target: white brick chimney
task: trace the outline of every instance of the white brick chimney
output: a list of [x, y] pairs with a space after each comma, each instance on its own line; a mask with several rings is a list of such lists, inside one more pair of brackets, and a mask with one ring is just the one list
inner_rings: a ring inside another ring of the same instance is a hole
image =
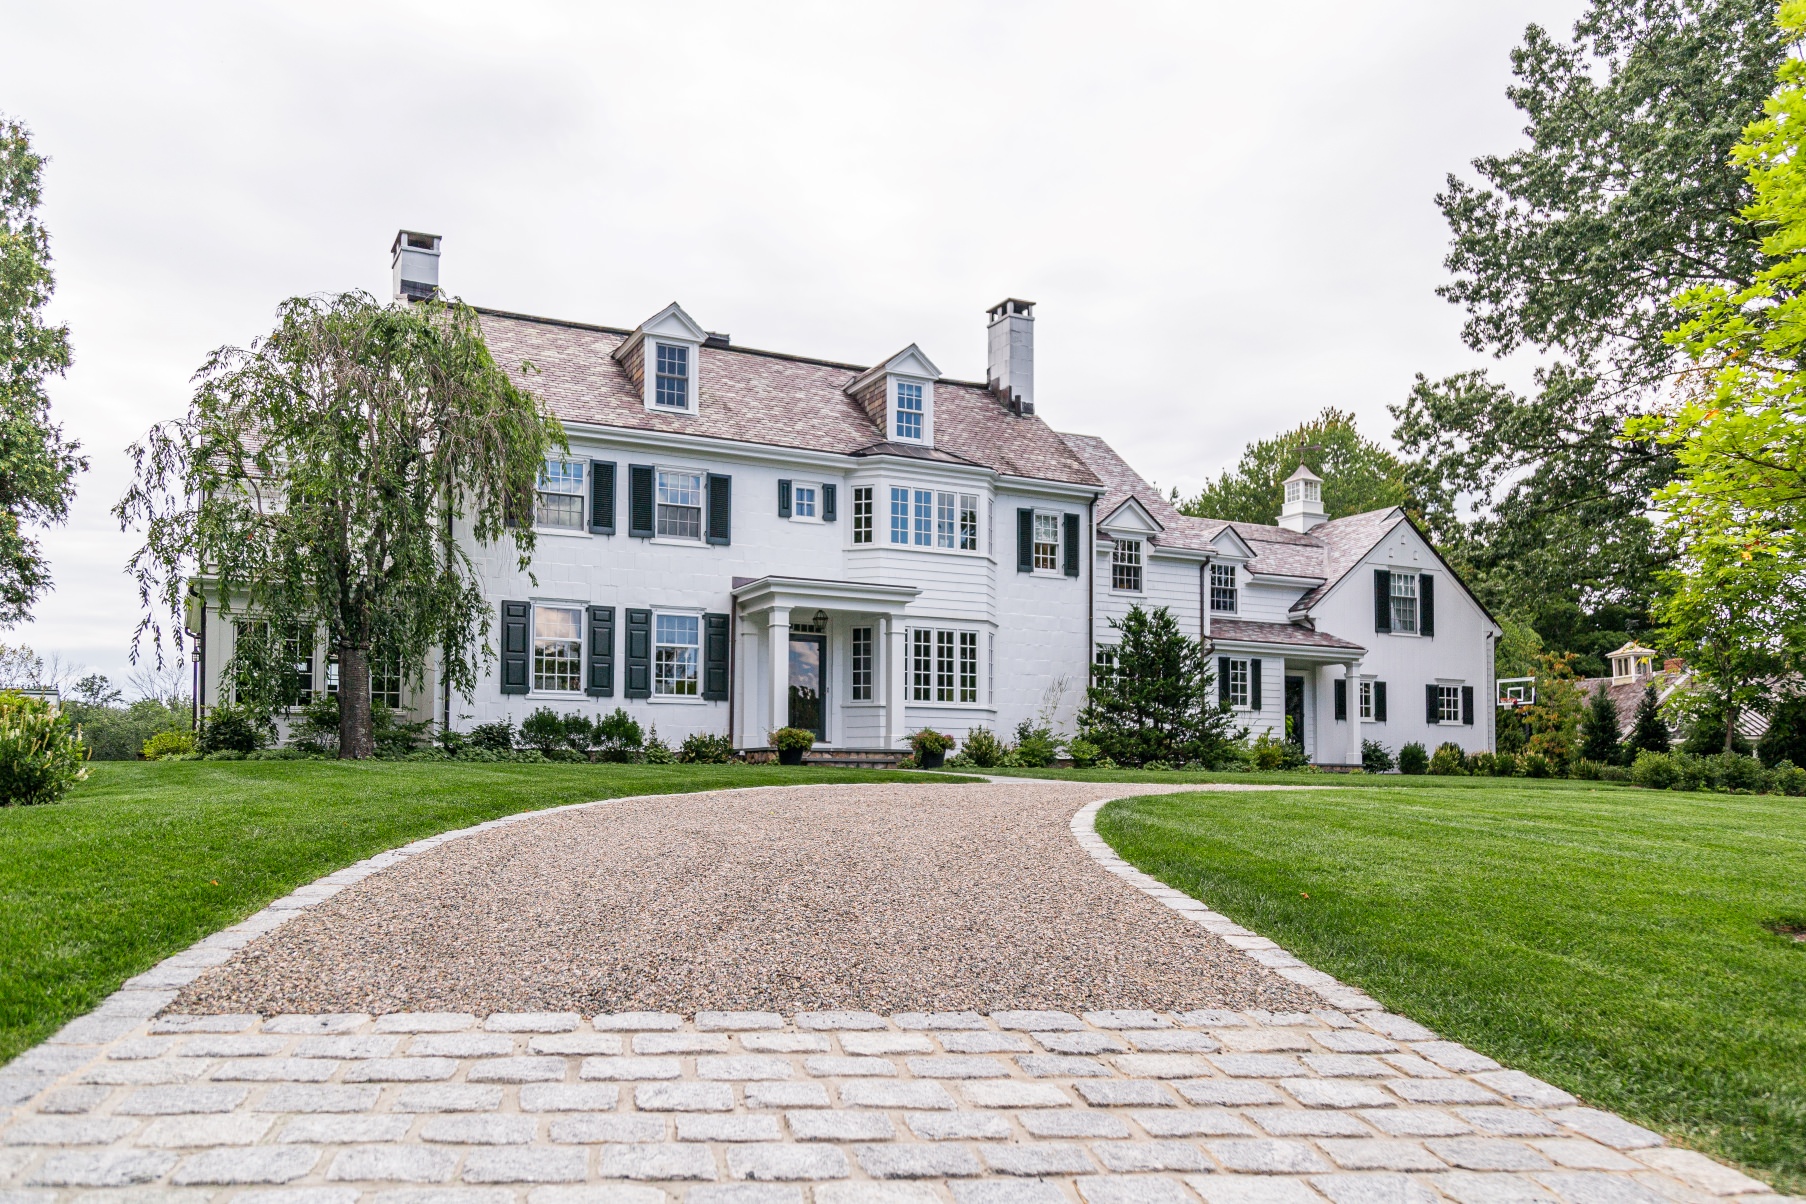
[[429, 298], [437, 294], [441, 236], [406, 230], [399, 230], [391, 247], [392, 262], [393, 296], [395, 300], [413, 302]]
[[991, 308], [988, 330], [988, 384], [1017, 414], [1032, 415], [1035, 411], [1034, 378], [1033, 303], [1009, 297]]

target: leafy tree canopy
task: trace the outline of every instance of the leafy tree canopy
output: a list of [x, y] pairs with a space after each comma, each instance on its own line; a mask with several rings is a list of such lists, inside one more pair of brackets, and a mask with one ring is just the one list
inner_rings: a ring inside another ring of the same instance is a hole
[[1292, 430], [1248, 445], [1236, 467], [1207, 483], [1197, 495], [1178, 504], [1180, 511], [1194, 516], [1258, 524], [1273, 524], [1282, 509], [1284, 482], [1302, 462], [1323, 479], [1323, 502], [1330, 519], [1393, 506], [1409, 506], [1421, 512], [1406, 485], [1406, 465], [1388, 450], [1358, 434], [1354, 415], [1327, 406], [1321, 414]]
[[49, 568], [29, 528], [65, 521], [73, 497], [75, 475], [88, 467], [76, 441], [65, 439], [60, 426], [50, 422], [50, 403], [44, 387], [49, 378], [62, 375], [72, 360], [67, 326], [47, 324], [43, 315], [54, 288], [47, 232], [37, 217], [44, 159], [32, 150], [28, 132], [22, 123], [0, 116], [0, 625], [19, 622], [51, 583]]
[[1645, 610], [1660, 556], [1647, 515], [1648, 496], [1673, 473], [1673, 455], [1658, 441], [1622, 438], [1625, 417], [1645, 412], [1669, 390], [1685, 359], [1668, 337], [1681, 323], [1667, 300], [1682, 289], [1709, 284], [1746, 288], [1766, 262], [1759, 236], [1740, 215], [1752, 192], [1730, 154], [1744, 125], [1759, 116], [1790, 39], [1774, 25], [1775, 0], [1594, 0], [1566, 41], [1532, 24], [1511, 57], [1516, 81], [1507, 96], [1525, 115], [1529, 146], [1474, 160], [1475, 180], [1451, 176], [1438, 200], [1453, 235], [1443, 295], [1468, 311], [1463, 337], [1473, 350], [1499, 357], [1528, 348], [1542, 359], [1531, 394], [1522, 396], [1478, 370], [1418, 383], [1395, 412], [1397, 438], [1430, 488], [1476, 499], [1480, 517], [1437, 538], [1474, 572], [1478, 590], [1501, 610], [1532, 613], [1541, 598], [1559, 598], [1587, 608], [1610, 601]]
[[131, 563], [147, 613], [138, 630], [161, 648], [160, 602], [178, 631], [186, 589], [199, 578], [219, 604], [266, 623], [271, 642], [288, 630], [322, 627], [340, 662], [340, 757], [364, 757], [372, 751], [369, 658], [373, 646], [399, 658], [403, 672], [418, 689], [430, 651], [439, 651], [449, 684], [468, 696], [475, 684], [478, 640], [488, 631], [488, 612], [463, 537], [488, 545], [511, 535], [520, 567], [527, 567], [534, 545], [531, 526], [507, 528], [505, 520], [533, 489], [549, 449], [564, 446], [562, 429], [540, 402], [514, 384], [483, 343], [476, 312], [459, 303], [381, 304], [362, 292], [285, 301], [275, 330], [246, 349], [221, 348], [202, 367], [187, 417], [154, 427], [132, 450], [136, 478], [114, 511], [124, 528], [142, 524], [147, 539]]

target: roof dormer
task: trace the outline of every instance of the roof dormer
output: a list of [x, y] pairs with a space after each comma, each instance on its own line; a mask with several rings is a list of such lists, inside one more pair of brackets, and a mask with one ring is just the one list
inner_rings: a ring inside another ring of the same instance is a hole
[[1130, 496], [1100, 521], [1097, 526], [1106, 535], [1112, 538], [1121, 537], [1131, 539], [1153, 539], [1165, 528], [1137, 498]]
[[649, 412], [690, 415], [698, 413], [700, 350], [709, 336], [675, 301], [641, 324], [612, 354], [642, 393], [644, 406]]
[[887, 441], [931, 447], [934, 441], [934, 384], [940, 375], [939, 370], [914, 343], [888, 360], [858, 375], [844, 390], [863, 406], [874, 422], [882, 427]]

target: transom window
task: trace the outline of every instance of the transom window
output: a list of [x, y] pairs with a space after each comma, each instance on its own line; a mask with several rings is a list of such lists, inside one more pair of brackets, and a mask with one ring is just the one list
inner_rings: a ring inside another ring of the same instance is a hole
[[917, 702], [974, 703], [978, 702], [978, 633], [973, 631], [914, 629], [911, 633], [911, 700]]
[[1391, 626], [1394, 633], [1416, 633], [1418, 629], [1418, 579], [1416, 574], [1392, 572], [1390, 578]]
[[1213, 563], [1210, 567], [1210, 603], [1212, 612], [1236, 613], [1238, 609], [1238, 583], [1237, 571], [1234, 565]]
[[818, 517], [818, 491], [815, 486], [797, 485], [793, 487], [792, 513], [794, 518], [807, 518], [812, 519]]
[[581, 689], [582, 631], [582, 611], [574, 608], [533, 606], [534, 645], [534, 690], [575, 692]]
[[1142, 586], [1142, 541], [1117, 538], [1114, 543], [1112, 551], [1112, 588], [1119, 591], [1141, 592]]
[[1461, 703], [1461, 687], [1457, 685], [1438, 685], [1438, 710], [1440, 723], [1458, 723], [1462, 722]]
[[1250, 661], [1245, 658], [1228, 658], [1228, 699], [1232, 707], [1245, 708], [1251, 707], [1251, 682]]
[[1358, 695], [1358, 712], [1360, 720], [1372, 720], [1374, 716], [1373, 695], [1373, 681], [1361, 680], [1359, 684]]
[[703, 473], [660, 470], [657, 474], [656, 534], [663, 537], [700, 541], [702, 534]]
[[874, 694], [874, 651], [873, 628], [869, 626], [854, 626], [851, 630], [851, 678], [852, 700], [856, 702], [872, 701]]
[[853, 544], [871, 544], [874, 539], [874, 504], [872, 487], [856, 487], [852, 493], [853, 508], [852, 516]]
[[1059, 565], [1060, 515], [1036, 513], [1034, 517], [1033, 536], [1033, 567], [1037, 570], [1057, 570]]
[[890, 542], [894, 544], [975, 552], [979, 550], [978, 495], [902, 487], [891, 487]]
[[898, 382], [896, 386], [896, 426], [895, 437], [903, 439], [920, 440], [924, 437], [924, 388], [920, 383]]
[[654, 403], [665, 408], [684, 409], [689, 408], [689, 347], [661, 344], [656, 344], [656, 373]]
[[542, 468], [536, 492], [535, 525], [544, 528], [583, 530], [584, 526], [584, 464], [580, 462], [549, 461]]
[[698, 692], [698, 673], [700, 634], [700, 618], [694, 615], [658, 614], [655, 621], [654, 672], [654, 694], [668, 696], [696, 696]]

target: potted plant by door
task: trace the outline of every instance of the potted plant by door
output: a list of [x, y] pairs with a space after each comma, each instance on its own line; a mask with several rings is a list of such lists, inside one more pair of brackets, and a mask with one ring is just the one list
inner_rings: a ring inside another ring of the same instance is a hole
[[953, 737], [928, 728], [924, 728], [910, 736], [910, 743], [919, 767], [925, 769], [939, 769], [943, 766], [946, 753], [954, 747], [955, 741]]
[[768, 738], [770, 744], [777, 751], [780, 764], [790, 766], [801, 765], [805, 753], [811, 749], [816, 739], [814, 732], [801, 728], [787, 727], [771, 732]]

